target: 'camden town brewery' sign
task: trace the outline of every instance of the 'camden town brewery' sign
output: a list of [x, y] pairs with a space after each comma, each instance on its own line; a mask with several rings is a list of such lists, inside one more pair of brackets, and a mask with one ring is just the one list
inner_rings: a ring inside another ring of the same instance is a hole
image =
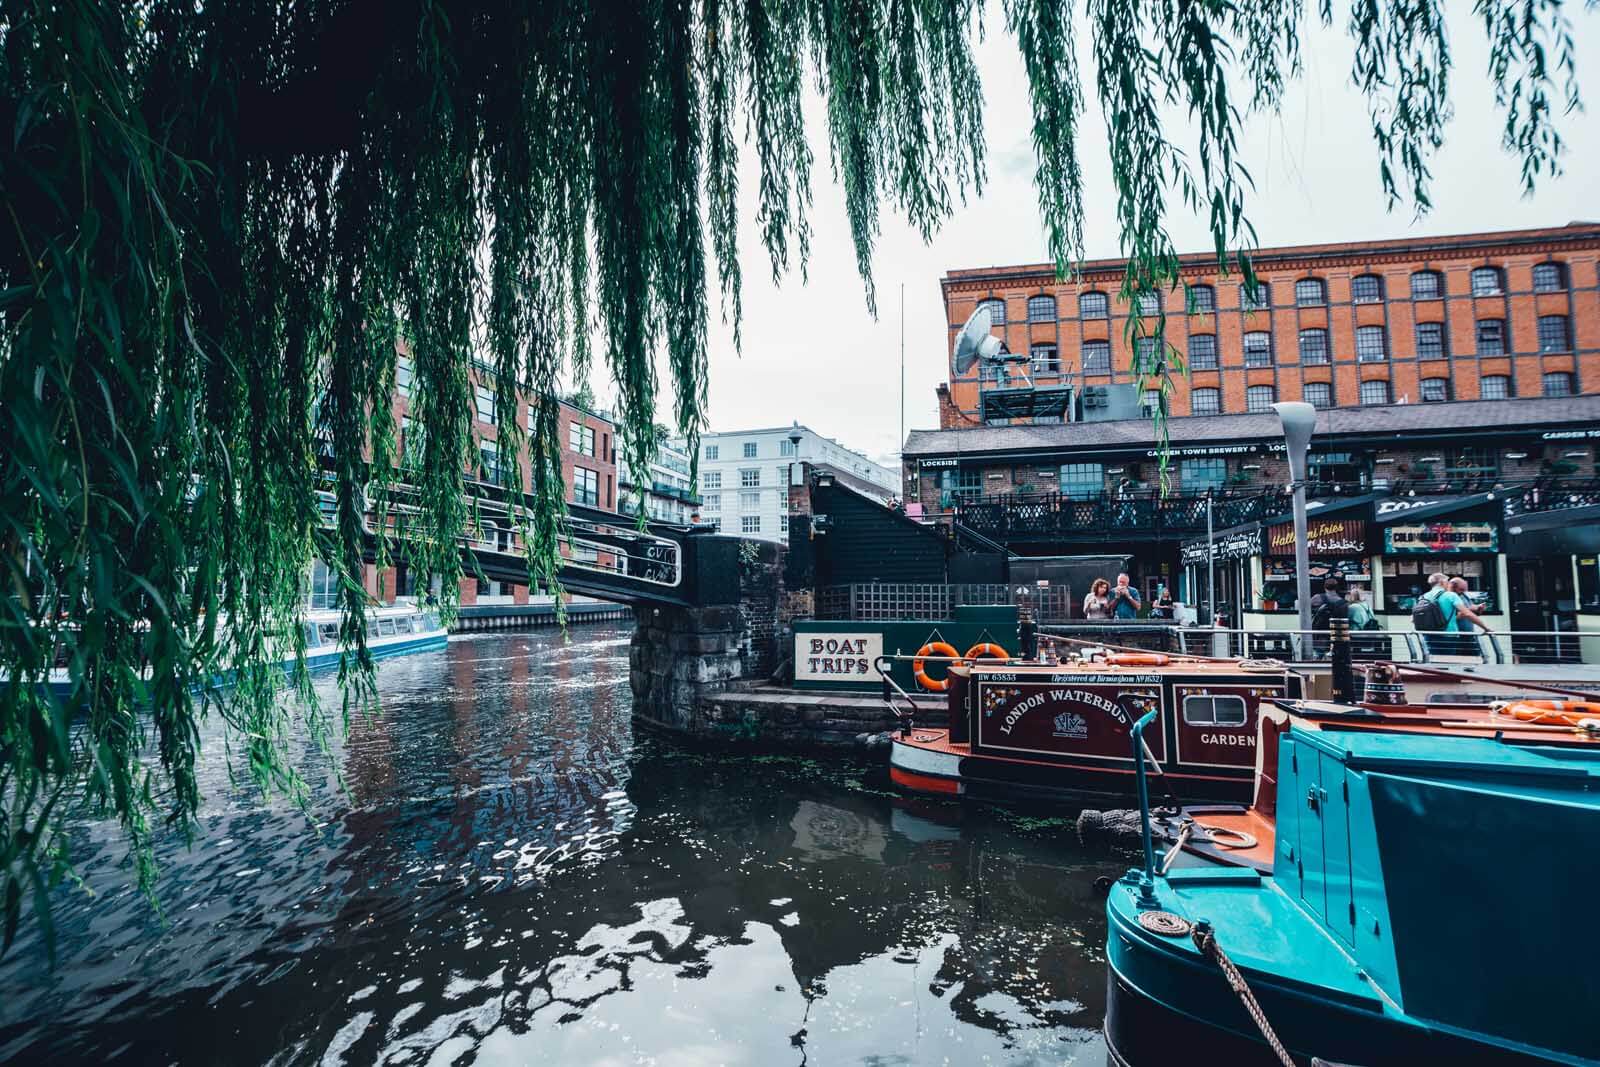
[[[1311, 556], [1337, 556], [1362, 555], [1366, 553], [1367, 525], [1364, 520], [1346, 520], [1325, 519], [1309, 521], [1307, 525], [1307, 549]], [[1295, 536], [1292, 522], [1271, 526], [1268, 531], [1268, 554], [1276, 556], [1292, 556], [1295, 552]]]
[[814, 682], [876, 682], [879, 676], [873, 663], [882, 654], [883, 638], [882, 633], [842, 632], [824, 633], [796, 633], [795, 638], [795, 680]]
[[[1160, 706], [1160, 681], [1159, 677], [1130, 675], [1107, 682], [1105, 674], [1082, 675], [1063, 673], [1043, 677], [984, 672], [977, 687], [977, 748], [988, 750], [1047, 755], [1103, 756], [1127, 759], [1130, 753], [1130, 726], [1141, 715]], [[1145, 735], [1157, 757], [1165, 758], [1164, 741], [1158, 724]]]
[[1481, 522], [1394, 524], [1385, 530], [1385, 551], [1389, 553], [1427, 553], [1431, 554], [1493, 552], [1498, 550], [1498, 532], [1494, 524]]

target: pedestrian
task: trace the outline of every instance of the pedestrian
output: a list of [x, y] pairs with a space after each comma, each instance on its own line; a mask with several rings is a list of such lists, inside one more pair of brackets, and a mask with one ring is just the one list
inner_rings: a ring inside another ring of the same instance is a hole
[[1163, 584], [1159, 589], [1151, 613], [1152, 617], [1170, 621], [1175, 618], [1175, 609], [1173, 599], [1167, 586]]
[[[1337, 576], [1329, 575], [1323, 583], [1323, 591], [1311, 599], [1311, 623], [1313, 631], [1326, 633], [1331, 630], [1331, 621], [1336, 618], [1348, 618], [1348, 605], [1341, 593], [1341, 581]], [[1313, 635], [1313, 640], [1319, 657], [1329, 651], [1330, 643], [1328, 639]]]
[[1428, 578], [1429, 590], [1418, 599], [1412, 609], [1413, 628], [1424, 635], [1424, 641], [1430, 654], [1455, 655], [1470, 654], [1471, 650], [1464, 651], [1460, 639], [1454, 635], [1462, 633], [1460, 620], [1465, 618], [1468, 625], [1476, 625], [1488, 633], [1488, 627], [1467, 604], [1465, 598], [1450, 590], [1450, 578], [1442, 573], [1433, 573]]
[[1094, 621], [1110, 621], [1113, 616], [1113, 605], [1109, 594], [1110, 584], [1105, 578], [1097, 578], [1092, 582], [1090, 591], [1084, 599], [1083, 608], [1085, 618]]
[[1111, 592], [1114, 617], [1119, 620], [1131, 620], [1137, 618], [1142, 605], [1137, 590], [1130, 585], [1130, 575], [1121, 572], [1117, 579], [1117, 584]]
[[1453, 576], [1449, 583], [1449, 589], [1457, 599], [1457, 632], [1463, 635], [1458, 642], [1462, 648], [1462, 654], [1471, 655], [1481, 655], [1475, 635], [1471, 635], [1468, 625], [1463, 625], [1461, 620], [1465, 619], [1469, 625], [1475, 625], [1485, 634], [1491, 634], [1490, 629], [1476, 609], [1470, 596], [1470, 586], [1462, 576]]
[[1373, 608], [1365, 601], [1360, 588], [1352, 588], [1347, 597], [1349, 619], [1352, 630], [1372, 630], [1379, 629]]

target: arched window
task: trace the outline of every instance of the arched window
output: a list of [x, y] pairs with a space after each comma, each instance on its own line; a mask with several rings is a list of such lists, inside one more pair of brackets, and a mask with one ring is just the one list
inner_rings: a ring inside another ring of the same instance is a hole
[[1303, 399], [1314, 407], [1321, 409], [1332, 407], [1332, 395], [1331, 384], [1324, 382], [1308, 382], [1303, 385]]
[[1057, 346], [1053, 344], [1042, 343], [1030, 346], [1030, 363], [1033, 373], [1046, 373], [1050, 374], [1059, 373], [1060, 369]]
[[1079, 299], [1080, 317], [1084, 319], [1103, 319], [1108, 317], [1109, 300], [1106, 293], [1097, 291], [1089, 291], [1081, 294]]
[[1082, 348], [1082, 365], [1084, 374], [1099, 374], [1103, 375], [1111, 373], [1110, 345], [1105, 341], [1085, 341]]
[[1567, 372], [1553, 372], [1544, 374], [1542, 378], [1542, 392], [1545, 397], [1566, 397], [1574, 395], [1573, 375]]
[[1561, 264], [1553, 262], [1536, 264], [1532, 269], [1534, 292], [1551, 292], [1560, 291], [1566, 289], [1565, 272]]
[[1187, 302], [1189, 314], [1207, 314], [1214, 313], [1216, 309], [1214, 288], [1209, 285], [1196, 285], [1187, 287]]
[[1426, 378], [1421, 381], [1421, 398], [1424, 403], [1444, 402], [1449, 399], [1448, 381], [1444, 378]]
[[1484, 297], [1500, 295], [1504, 292], [1503, 277], [1501, 270], [1494, 267], [1481, 267], [1473, 270], [1470, 275], [1472, 296], [1477, 297]]
[[1164, 411], [1166, 407], [1160, 389], [1145, 389], [1142, 395], [1141, 405], [1142, 409], [1147, 416], [1152, 416], [1159, 411]]
[[1324, 328], [1310, 328], [1299, 331], [1299, 352], [1301, 364], [1314, 365], [1321, 365], [1329, 363], [1328, 333]]
[[1387, 353], [1383, 328], [1379, 326], [1363, 326], [1356, 329], [1356, 353], [1358, 362], [1379, 362], [1387, 359]]
[[1435, 322], [1416, 323], [1416, 338], [1417, 354], [1420, 359], [1443, 359], [1447, 354], [1443, 324]]
[[1028, 322], [1033, 323], [1047, 323], [1056, 321], [1056, 301], [1054, 297], [1049, 295], [1036, 295], [1028, 298], [1027, 309]]
[[1505, 338], [1505, 323], [1504, 319], [1479, 319], [1476, 324], [1476, 350], [1479, 355], [1500, 355], [1506, 353]]
[[1159, 315], [1162, 309], [1162, 296], [1160, 292], [1155, 290], [1144, 290], [1135, 294], [1135, 305], [1140, 316], [1152, 316]]
[[1241, 305], [1245, 310], [1268, 310], [1271, 305], [1270, 285], [1267, 281], [1257, 280], [1253, 288], [1248, 283], [1240, 285]]
[[1370, 274], [1364, 274], [1352, 279], [1351, 287], [1352, 299], [1354, 303], [1376, 303], [1381, 302], [1383, 297], [1382, 280], [1378, 275]]
[[1214, 370], [1218, 367], [1216, 337], [1212, 334], [1195, 334], [1188, 337], [1188, 365], [1191, 370]]
[[1389, 384], [1387, 380], [1375, 379], [1361, 382], [1359, 396], [1362, 405], [1377, 405], [1388, 404], [1390, 400]]
[[1273, 365], [1270, 334], [1264, 331], [1252, 331], [1244, 334], [1243, 339], [1244, 362], [1247, 367], [1263, 367]]
[[1295, 284], [1295, 295], [1296, 305], [1300, 307], [1319, 306], [1326, 304], [1326, 288], [1322, 279], [1312, 278], [1299, 279]]
[[1442, 277], [1437, 271], [1428, 270], [1412, 273], [1410, 280], [1411, 296], [1413, 300], [1428, 300], [1441, 299], [1443, 295], [1443, 282]]
[[1275, 401], [1275, 391], [1273, 387], [1268, 385], [1249, 386], [1246, 391], [1246, 411], [1258, 413], [1270, 411], [1272, 405]]
[[1538, 319], [1537, 329], [1540, 353], [1545, 353], [1570, 351], [1570, 343], [1567, 317], [1558, 316], [1543, 316]]
[[1220, 390], [1215, 388], [1204, 387], [1191, 390], [1191, 414], [1196, 415], [1213, 415], [1222, 413]]
[[1480, 382], [1480, 398], [1486, 400], [1497, 400], [1509, 398], [1511, 394], [1509, 377], [1500, 375], [1489, 375], [1482, 378]]
[[979, 302], [977, 306], [989, 312], [991, 328], [1004, 327], [1006, 323], [1006, 308], [1005, 303], [1002, 299], [990, 298]]

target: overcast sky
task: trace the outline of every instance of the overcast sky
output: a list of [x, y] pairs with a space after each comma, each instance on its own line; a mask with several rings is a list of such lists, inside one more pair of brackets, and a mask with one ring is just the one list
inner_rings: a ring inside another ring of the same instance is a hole
[[[905, 428], [936, 427], [935, 385], [945, 376], [947, 343], [939, 280], [950, 269], [1045, 261], [1047, 252], [1034, 189], [1026, 79], [1012, 39], [1000, 26], [998, 6], [991, 4], [986, 19], [990, 34], [977, 53], [985, 98], [988, 180], [984, 195], [957, 210], [929, 245], [888, 210], [874, 261], [880, 317], [868, 314], [845, 215], [842, 189], [832, 182], [819, 106], [810, 109], [815, 164], [809, 283], [795, 273], [775, 287], [754, 223], [757, 171], [747, 150], [741, 176], [744, 322], [742, 355], [715, 311], [710, 343], [710, 423], [718, 431], [801, 422], [881, 461], [894, 460], [900, 445], [900, 291], [904, 286]], [[1350, 84], [1351, 41], [1341, 30], [1307, 35], [1304, 79], [1290, 87], [1280, 116], [1252, 119], [1242, 140], [1246, 164], [1258, 183], [1248, 209], [1263, 246], [1556, 225], [1600, 217], [1600, 15], [1571, 3], [1580, 56], [1579, 78], [1589, 112], [1565, 116], [1561, 128], [1569, 147], [1562, 177], [1544, 181], [1531, 200], [1521, 196], [1518, 163], [1500, 147], [1502, 114], [1493, 107], [1482, 29], [1464, 3], [1450, 5], [1454, 116], [1434, 168], [1433, 210], [1418, 220], [1408, 208], [1386, 212], [1364, 101]], [[1104, 130], [1096, 102], [1085, 117], [1081, 145], [1087, 198], [1085, 249], [1088, 258], [1120, 256]], [[1180, 252], [1210, 248], [1205, 219], [1188, 216], [1174, 198], [1169, 226]], [[1084, 56], [1083, 73], [1092, 91], [1093, 68]]]

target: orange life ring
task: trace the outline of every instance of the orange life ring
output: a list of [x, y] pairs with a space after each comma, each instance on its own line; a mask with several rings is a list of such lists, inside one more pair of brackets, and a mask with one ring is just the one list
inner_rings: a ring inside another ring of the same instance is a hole
[[1497, 710], [1497, 714], [1505, 715], [1530, 724], [1554, 724], [1576, 726], [1584, 719], [1600, 719], [1600, 702], [1573, 700], [1517, 700]]
[[913, 670], [916, 681], [924, 689], [936, 692], [942, 692], [948, 689], [950, 683], [948, 676], [937, 679], [932, 678], [926, 673], [923, 657], [933, 655], [942, 656], [954, 660], [959, 656], [955, 647], [941, 641], [927, 643], [919, 650], [913, 662]]
[[979, 642], [967, 650], [963, 658], [970, 661], [980, 658], [988, 658], [1004, 660], [1010, 660], [1010, 654], [1000, 645], [988, 642]]
[[1159, 667], [1168, 665], [1170, 661], [1169, 655], [1158, 653], [1110, 653], [1104, 659], [1109, 665], [1126, 666], [1146, 666]]

